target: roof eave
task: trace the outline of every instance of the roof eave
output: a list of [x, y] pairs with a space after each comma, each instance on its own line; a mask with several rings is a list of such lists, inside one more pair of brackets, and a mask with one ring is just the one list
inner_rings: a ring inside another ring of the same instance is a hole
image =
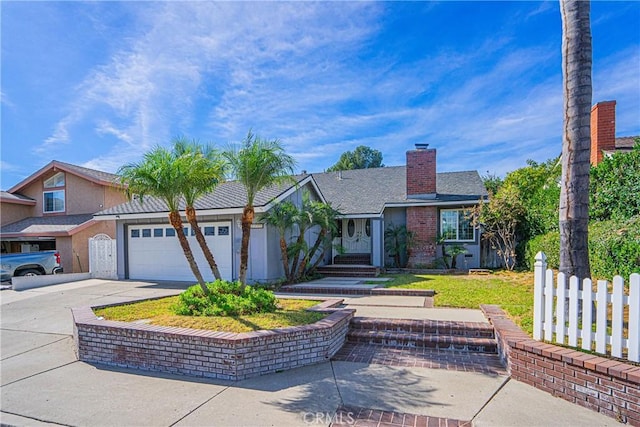
[[57, 161], [53, 160], [31, 175], [12, 187], [6, 192], [13, 193], [27, 186], [44, 175], [48, 170], [59, 171], [63, 171], [82, 178], [96, 184], [117, 188], [122, 188], [124, 187], [116, 182], [101, 180], [91, 176], [67, 167]]
[[30, 200], [18, 199], [10, 198], [0, 197], [0, 202], [7, 203], [17, 204], [24, 205], [33, 206], [37, 205], [35, 200]]

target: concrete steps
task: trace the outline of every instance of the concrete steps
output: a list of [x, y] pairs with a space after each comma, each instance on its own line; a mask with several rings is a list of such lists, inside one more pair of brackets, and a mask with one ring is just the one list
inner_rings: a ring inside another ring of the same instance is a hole
[[372, 345], [394, 348], [420, 348], [438, 351], [447, 351], [497, 354], [497, 344], [492, 326], [488, 324], [477, 322], [442, 321], [424, 320], [380, 319], [356, 317], [351, 321], [347, 339], [349, 343]]
[[369, 265], [347, 264], [333, 264], [320, 267], [317, 270], [318, 273], [326, 277], [377, 277], [380, 273], [380, 269], [377, 267]]
[[335, 255], [333, 263], [337, 265], [371, 265], [371, 254], [345, 254], [343, 255]]

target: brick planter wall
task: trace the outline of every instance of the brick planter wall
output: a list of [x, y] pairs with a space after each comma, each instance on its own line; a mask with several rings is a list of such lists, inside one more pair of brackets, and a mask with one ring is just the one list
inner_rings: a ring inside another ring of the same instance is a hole
[[640, 426], [640, 367], [620, 361], [597, 356], [534, 340], [516, 326], [498, 306], [484, 305], [480, 308], [494, 326], [500, 354], [512, 378], [526, 383], [551, 394], [634, 426]]
[[91, 307], [73, 308], [72, 312], [74, 320], [74, 339], [79, 360], [92, 363], [184, 375], [230, 380], [234, 381], [329, 360], [344, 345], [349, 323], [355, 311], [331, 309], [342, 300], [328, 300], [312, 308], [317, 311], [326, 311], [332, 314], [313, 324], [272, 330], [243, 333], [230, 333], [114, 321], [100, 320], [94, 314]]

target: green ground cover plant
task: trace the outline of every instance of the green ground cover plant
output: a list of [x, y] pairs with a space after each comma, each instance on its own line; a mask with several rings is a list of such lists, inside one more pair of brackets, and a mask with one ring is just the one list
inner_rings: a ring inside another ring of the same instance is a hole
[[505, 271], [487, 275], [441, 275], [419, 274], [391, 274], [384, 276], [393, 279], [386, 283], [386, 287], [395, 287], [413, 289], [428, 289], [436, 291], [435, 303], [436, 307], [446, 307], [478, 309], [481, 304], [493, 304], [500, 305], [505, 312], [526, 332], [531, 335], [533, 330], [533, 290], [534, 286], [533, 273], [529, 272], [514, 272]]
[[273, 312], [236, 316], [188, 316], [176, 314], [174, 308], [179, 302], [180, 295], [158, 299], [147, 300], [130, 304], [108, 307], [94, 310], [95, 314], [108, 320], [131, 322], [137, 321], [160, 326], [170, 326], [238, 333], [272, 329], [309, 324], [314, 323], [324, 318], [326, 314], [307, 311], [306, 309], [318, 304], [318, 301], [293, 299], [281, 299], [276, 301], [277, 310]]
[[176, 314], [192, 316], [236, 316], [257, 313], [267, 313], [276, 311], [276, 298], [272, 291], [256, 287], [246, 286], [239, 282], [230, 282], [222, 280], [206, 284], [208, 292], [204, 292], [200, 286], [192, 286], [180, 294], [178, 302], [174, 308]]

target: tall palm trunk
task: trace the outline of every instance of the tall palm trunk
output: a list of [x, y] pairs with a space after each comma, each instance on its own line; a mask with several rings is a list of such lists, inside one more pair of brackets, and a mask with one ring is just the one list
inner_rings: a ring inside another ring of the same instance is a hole
[[284, 231], [280, 231], [280, 242], [281, 256], [283, 267], [285, 274], [287, 283], [291, 283], [291, 276], [289, 270], [289, 264], [287, 243], [286, 243]]
[[244, 207], [241, 221], [242, 231], [242, 237], [240, 259], [240, 265], [239, 280], [242, 284], [246, 284], [246, 279], [248, 264], [248, 257], [251, 228], [255, 215], [255, 211], [252, 205], [248, 205]]
[[209, 293], [201, 273], [197, 265], [188, 241], [184, 233], [182, 220], [178, 211], [171, 211], [169, 214], [169, 219], [171, 224], [175, 230], [182, 249], [192, 271], [206, 296]]
[[560, 0], [563, 29], [563, 43], [562, 48], [563, 64], [564, 118], [561, 191], [559, 217], [560, 239], [560, 270], [569, 275], [575, 275], [581, 278], [590, 277], [590, 268], [588, 252], [588, 224], [590, 153], [590, 114], [592, 99], [592, 83], [591, 79], [592, 57], [592, 42], [590, 26], [590, 2], [586, 0]]
[[[311, 249], [304, 258], [300, 265], [298, 273], [298, 277], [303, 277], [307, 264], [312, 260], [319, 248], [322, 243], [323, 242], [327, 232], [327, 228], [322, 228], [319, 232], [316, 240], [313, 245]], [[322, 254], [324, 256], [324, 250]], [[322, 258], [323, 256], [318, 257]]]
[[214, 257], [197, 222], [196, 214], [195, 210], [193, 206], [186, 206], [185, 213], [188, 221], [194, 231], [196, 239], [209, 265], [213, 275], [218, 280], [222, 279], [216, 262]]

